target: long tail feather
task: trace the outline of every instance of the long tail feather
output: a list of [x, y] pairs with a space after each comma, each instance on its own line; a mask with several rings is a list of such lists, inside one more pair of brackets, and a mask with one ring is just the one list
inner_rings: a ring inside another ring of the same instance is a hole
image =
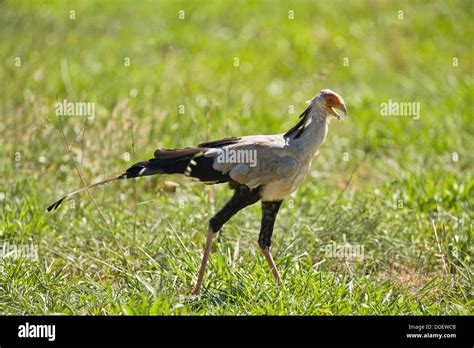
[[[160, 174], [180, 174], [197, 179], [203, 182], [212, 184], [217, 183], [229, 182], [231, 179], [228, 173], [223, 173], [214, 169], [213, 166], [214, 159], [202, 156], [209, 148], [197, 147], [195, 148], [189, 148], [170, 150], [155, 150], [155, 157], [146, 161], [138, 162], [128, 168], [124, 174], [101, 181], [72, 192], [58, 200], [47, 208], [47, 212], [57, 209], [65, 199], [94, 187], [102, 185], [113, 181]], [[237, 138], [230, 138], [208, 143], [213, 146], [235, 142]]]
[[68, 194], [57, 201], [48, 207], [47, 210], [48, 212], [57, 209], [65, 199], [94, 187], [96, 187], [114, 181], [127, 178], [124, 173], [122, 175], [106, 179], [82, 188]]

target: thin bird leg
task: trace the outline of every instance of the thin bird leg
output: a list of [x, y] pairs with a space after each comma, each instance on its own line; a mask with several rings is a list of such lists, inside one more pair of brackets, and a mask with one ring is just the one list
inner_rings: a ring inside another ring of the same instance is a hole
[[282, 203], [282, 199], [281, 201], [262, 202], [262, 212], [261, 229], [258, 242], [261, 249], [263, 255], [270, 267], [275, 280], [279, 284], [281, 284], [281, 277], [279, 272], [275, 264], [272, 256], [270, 250], [271, 243], [275, 220]]
[[198, 279], [195, 288], [193, 292], [193, 294], [198, 295], [203, 281], [205, 269], [208, 261], [212, 245], [213, 238], [214, 236], [214, 232], [210, 226], [209, 228], [206, 243], [204, 252], [199, 271]]
[[200, 268], [197, 282], [193, 292], [193, 294], [198, 295], [200, 291], [203, 281], [205, 269], [209, 258], [213, 239], [215, 233], [219, 232], [223, 225], [240, 210], [248, 206], [257, 202], [260, 198], [260, 188], [250, 189], [246, 186], [242, 185], [236, 188], [234, 194], [221, 210], [210, 219], [207, 240]]
[[270, 267], [275, 280], [278, 284], [281, 284], [282, 282], [280, 274], [275, 264], [269, 248], [264, 248], [262, 249], [261, 249], [263, 255]]

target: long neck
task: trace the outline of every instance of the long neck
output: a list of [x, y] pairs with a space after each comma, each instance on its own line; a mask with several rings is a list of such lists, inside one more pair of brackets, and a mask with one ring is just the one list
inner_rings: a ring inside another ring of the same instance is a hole
[[316, 107], [310, 106], [302, 115], [302, 119], [298, 124], [285, 134], [285, 136], [288, 140], [288, 145], [295, 148], [299, 152], [304, 155], [313, 156], [319, 148], [326, 136], [328, 131], [328, 126], [325, 111]]

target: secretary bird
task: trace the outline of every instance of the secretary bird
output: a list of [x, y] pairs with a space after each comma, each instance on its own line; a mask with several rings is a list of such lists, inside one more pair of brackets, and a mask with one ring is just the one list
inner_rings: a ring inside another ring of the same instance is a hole
[[[281, 283], [281, 277], [272, 257], [270, 250], [275, 220], [284, 198], [295, 191], [310, 169], [312, 158], [318, 151], [328, 132], [329, 121], [333, 118], [340, 119], [346, 115], [346, 108], [343, 98], [332, 90], [325, 89], [310, 100], [298, 123], [284, 134], [233, 137], [202, 143], [197, 146], [180, 149], [157, 149], [154, 153], [154, 158], [132, 165], [124, 174], [101, 181], [68, 194], [47, 208], [48, 212], [57, 209], [64, 199], [93, 187], [117, 180], [160, 174], [183, 174], [208, 184], [228, 183], [234, 191], [233, 195], [223, 208], [210, 219], [206, 243], [196, 285], [193, 292], [199, 294], [202, 284], [205, 270], [209, 257], [214, 236], [231, 217], [244, 208], [261, 200], [262, 211], [261, 226], [258, 243], [263, 255], [267, 262], [277, 283]], [[248, 161], [253, 153], [255, 161]], [[335, 110], [340, 110], [342, 114]]]

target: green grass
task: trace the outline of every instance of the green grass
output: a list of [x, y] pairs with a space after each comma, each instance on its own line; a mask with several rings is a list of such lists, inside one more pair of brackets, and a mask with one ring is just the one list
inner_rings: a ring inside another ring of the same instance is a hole
[[[250, 2], [113, 2], [0, 2], [0, 79], [2, 86], [0, 94], [0, 242], [38, 246], [39, 260], [7, 257], [0, 260], [0, 314], [203, 314], [376, 315], [473, 314], [473, 147], [473, 3], [469, 1], [424, 1]], [[63, 193], [82, 186], [76, 165], [87, 182], [121, 173], [133, 162], [151, 157], [154, 149], [181, 147], [224, 136], [283, 132], [293, 125], [307, 100], [324, 88], [331, 88], [345, 97], [350, 115], [341, 123], [334, 122], [309, 175], [298, 191], [285, 201], [276, 223], [272, 251], [285, 281], [283, 287], [276, 286], [257, 246], [260, 217], [259, 205], [246, 208], [225, 226], [214, 246], [201, 298], [189, 296], [197, 275], [209, 218], [230, 196], [227, 187], [207, 187], [176, 177], [154, 177], [112, 184], [92, 191], [100, 211], [86, 194], [75, 197], [56, 213], [46, 214], [43, 209]], [[55, 100], [96, 102], [96, 118], [55, 117]], [[380, 104], [389, 100], [420, 102], [421, 118], [380, 116]], [[327, 245], [339, 247], [347, 243], [364, 247], [363, 259], [332, 258], [324, 252]], [[177, 193], [164, 192], [163, 180], [172, 180], [180, 184]], [[71, 150], [70, 156], [61, 136], [62, 131]], [[76, 20], [69, 19], [70, 9], [76, 10]], [[185, 10], [185, 20], [178, 19], [179, 11]], [[15, 57], [21, 58], [21, 67], [15, 67]], [[124, 58], [129, 56], [131, 65], [125, 68]], [[294, 11], [294, 20], [288, 20], [289, 10]], [[185, 114], [178, 113], [180, 105], [185, 105]], [[349, 58], [349, 66], [342, 65], [345, 57]]]

